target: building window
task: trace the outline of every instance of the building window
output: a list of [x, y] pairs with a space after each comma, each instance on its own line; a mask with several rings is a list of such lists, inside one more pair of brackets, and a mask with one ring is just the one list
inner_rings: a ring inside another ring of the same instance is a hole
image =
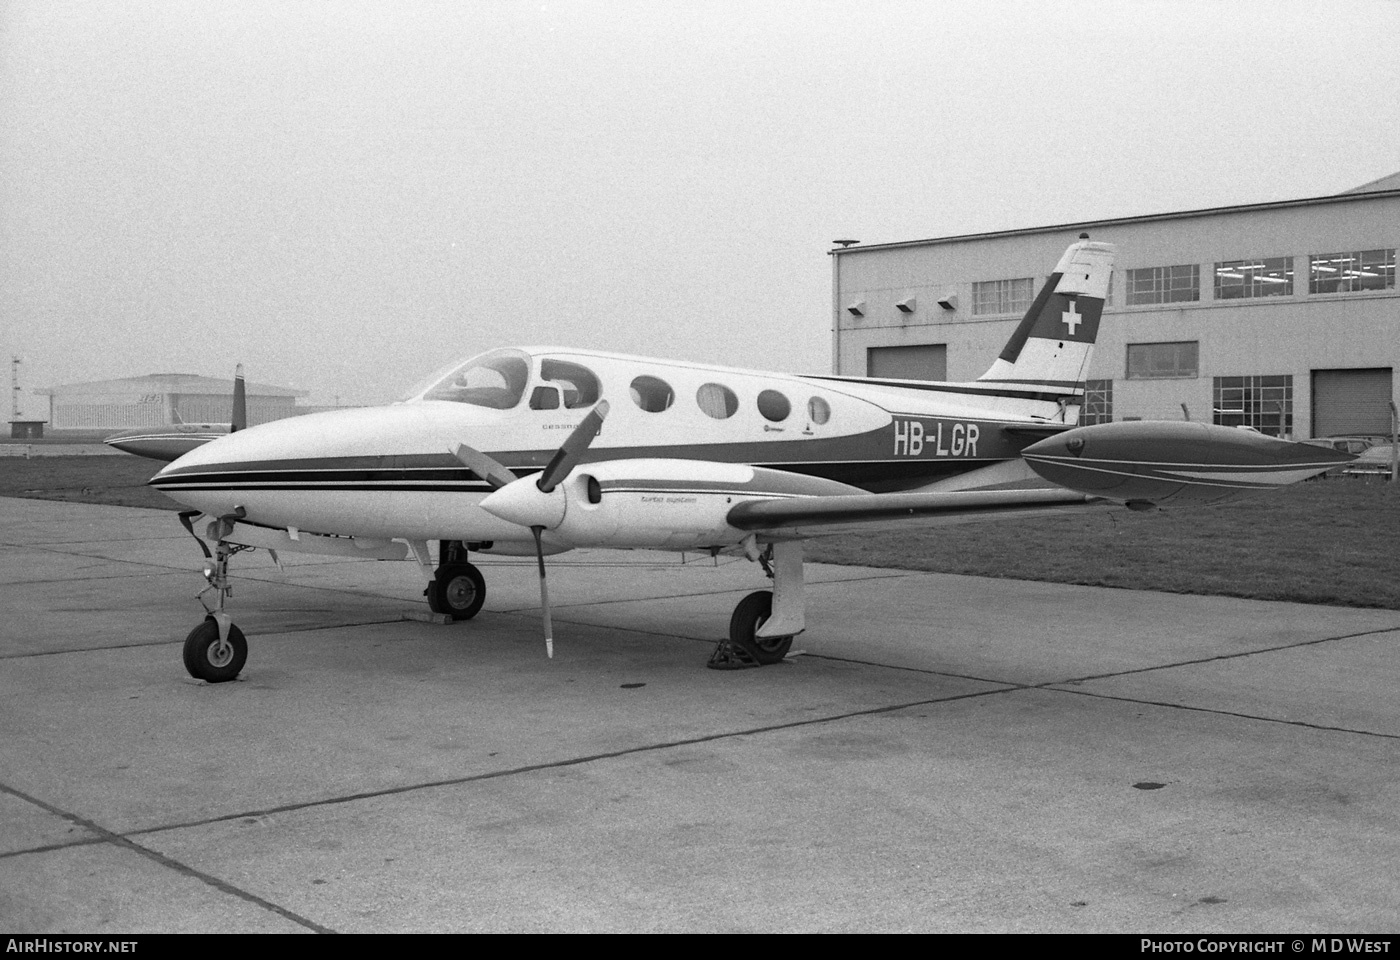
[[1220, 425], [1250, 427], [1270, 436], [1289, 437], [1293, 431], [1293, 379], [1291, 375], [1216, 377], [1213, 381], [1213, 422]]
[[1395, 289], [1396, 249], [1390, 248], [1355, 252], [1314, 255], [1309, 256], [1310, 272], [1309, 293], [1342, 293], [1371, 290]]
[[1215, 264], [1214, 297], [1219, 300], [1293, 295], [1293, 257], [1274, 258], [1219, 262]]
[[1082, 410], [1078, 423], [1080, 425], [1088, 425], [1112, 422], [1113, 383], [1111, 379], [1086, 381]]
[[1182, 265], [1133, 269], [1128, 271], [1127, 305], [1139, 305], [1200, 301], [1200, 268], [1198, 264]]
[[1126, 378], [1131, 379], [1195, 378], [1198, 374], [1198, 341], [1181, 342], [1127, 344]]
[[1028, 309], [1034, 297], [1033, 278], [1014, 279], [979, 282], [973, 283], [973, 315], [984, 315], [1024, 313]]

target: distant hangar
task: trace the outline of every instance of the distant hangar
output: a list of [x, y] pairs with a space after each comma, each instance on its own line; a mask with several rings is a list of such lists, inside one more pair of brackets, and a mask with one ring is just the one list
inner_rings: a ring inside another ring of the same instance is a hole
[[1346, 434], [1389, 434], [1400, 354], [1400, 294], [1396, 288], [1396, 250], [1400, 245], [1400, 178], [1400, 173], [1333, 196], [873, 245], [853, 245], [833, 250], [833, 366], [836, 374], [954, 381], [976, 379], [996, 357], [1032, 298], [1045, 269], [1082, 232], [1120, 248], [1097, 345], [1088, 370], [1082, 423], [1132, 419], [1182, 419], [1253, 427], [1267, 434], [1300, 438]]
[[[189, 374], [169, 373], [83, 383], [34, 390], [36, 394], [49, 396], [49, 430], [107, 432], [140, 427], [155, 427], [179, 424], [214, 424], [231, 422], [233, 380]], [[248, 382], [246, 386], [249, 426], [307, 412], [295, 404], [310, 392]]]

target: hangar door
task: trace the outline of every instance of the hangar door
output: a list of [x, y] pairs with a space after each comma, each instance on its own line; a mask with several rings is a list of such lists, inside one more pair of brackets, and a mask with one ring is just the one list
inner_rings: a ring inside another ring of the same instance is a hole
[[867, 376], [882, 378], [945, 381], [947, 376], [947, 347], [943, 344], [931, 345], [876, 347], [867, 348]]
[[1393, 373], [1391, 368], [1372, 368], [1368, 369], [1312, 370], [1312, 437], [1346, 435], [1389, 435], [1391, 428], [1389, 401], [1393, 398]]

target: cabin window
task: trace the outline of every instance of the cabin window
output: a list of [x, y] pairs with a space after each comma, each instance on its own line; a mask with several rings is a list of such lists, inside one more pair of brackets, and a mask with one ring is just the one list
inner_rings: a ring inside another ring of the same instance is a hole
[[589, 408], [599, 400], [601, 393], [598, 379], [592, 371], [578, 364], [560, 360], [546, 358], [541, 361], [540, 370], [541, 379], [558, 386], [562, 395], [563, 406], [568, 409]]
[[814, 396], [808, 400], [808, 416], [812, 423], [819, 425], [824, 425], [829, 421], [831, 412], [829, 404], [823, 398]]
[[789, 400], [780, 392], [773, 390], [765, 390], [759, 393], [757, 403], [761, 415], [770, 421], [779, 422], [787, 419], [791, 412], [791, 405]]
[[732, 417], [738, 410], [738, 399], [735, 393], [725, 386], [715, 383], [706, 383], [697, 390], [696, 401], [701, 410], [709, 417], [720, 420]]
[[630, 386], [631, 397], [636, 405], [644, 411], [653, 413], [665, 411], [674, 403], [674, 392], [668, 383], [658, 378], [650, 376], [639, 376], [633, 380]]
[[529, 361], [525, 354], [514, 351], [500, 351], [482, 355], [468, 361], [444, 377], [424, 393], [423, 399], [452, 401], [496, 409], [512, 409], [522, 399], [529, 376]]
[[560, 392], [555, 386], [542, 386], [535, 387], [532, 393], [530, 403], [530, 408], [536, 410], [555, 410], [560, 408]]

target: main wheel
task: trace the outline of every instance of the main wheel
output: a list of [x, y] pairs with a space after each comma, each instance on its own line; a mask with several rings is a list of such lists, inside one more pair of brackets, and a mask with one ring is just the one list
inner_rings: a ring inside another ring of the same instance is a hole
[[431, 610], [437, 613], [447, 614], [454, 620], [463, 620], [473, 618], [483, 605], [486, 591], [484, 578], [474, 564], [464, 563], [440, 568], [427, 590], [428, 602]]
[[232, 681], [237, 677], [246, 661], [248, 649], [244, 636], [237, 626], [229, 624], [227, 640], [220, 641], [218, 623], [210, 616], [188, 634], [184, 645], [183, 654], [184, 663], [191, 676], [212, 683]]
[[755, 632], [771, 616], [773, 595], [770, 591], [759, 591], [749, 595], [739, 602], [731, 617], [729, 632], [731, 642], [745, 650], [759, 663], [765, 665], [777, 663], [784, 659], [790, 648], [793, 639], [792, 635], [780, 637], [758, 637]]

